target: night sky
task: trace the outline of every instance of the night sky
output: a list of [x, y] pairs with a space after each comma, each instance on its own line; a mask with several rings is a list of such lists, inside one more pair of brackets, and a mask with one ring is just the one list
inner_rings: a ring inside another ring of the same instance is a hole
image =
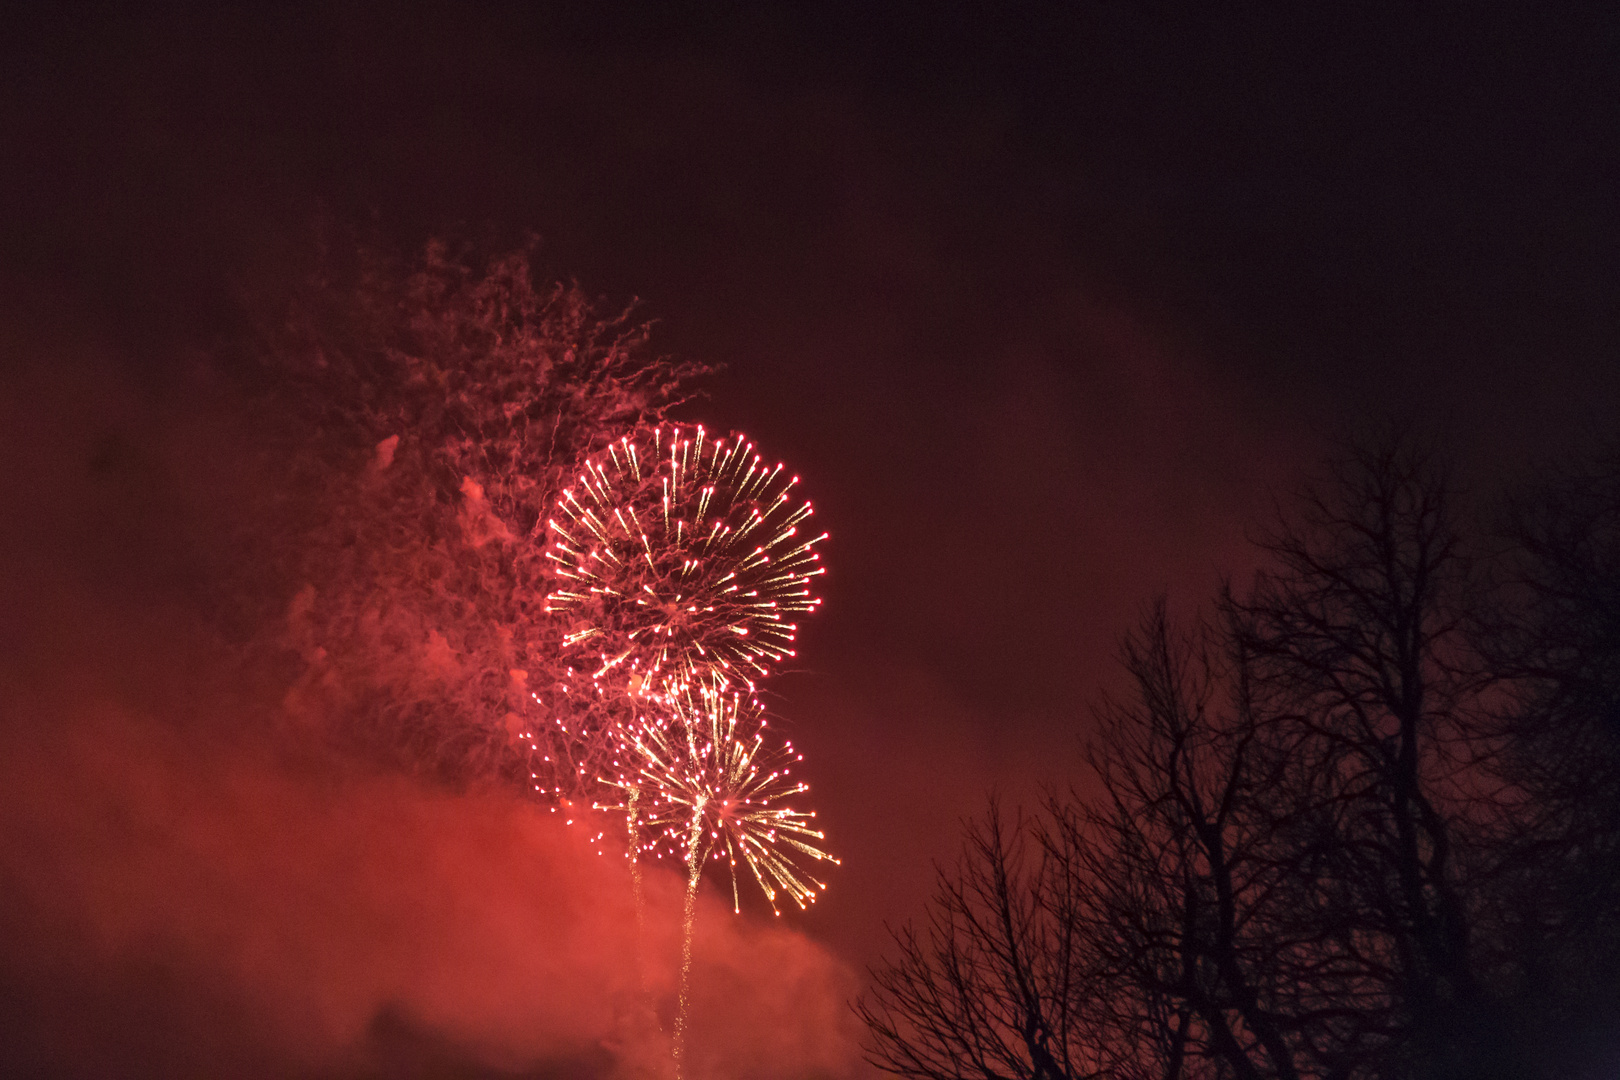
[[[33, 1075], [96, 1075], [110, 1061], [148, 1061], [127, 1075], [530, 1075], [592, 1075], [603, 971], [623, 962], [622, 898], [605, 870], [495, 796], [453, 800], [388, 777], [312, 777], [235, 743], [188, 645], [191, 563], [219, 557], [208, 521], [246, 449], [187, 373], [302, 278], [321, 229], [349, 230], [408, 252], [445, 235], [503, 250], [538, 235], [542, 269], [621, 302], [639, 296], [659, 351], [725, 366], [681, 418], [742, 430], [798, 472], [827, 529], [825, 605], [803, 632], [797, 667], [772, 683], [841, 866], [818, 907], [770, 928], [763, 904], [738, 921], [713, 907], [711, 1004], [713, 1043], [766, 1076], [859, 1075], [844, 1007], [895, 925], [922, 914], [934, 871], [993, 789], [1012, 802], [1077, 783], [1090, 706], [1117, 681], [1113, 643], [1159, 592], [1183, 615], [1256, 566], [1246, 539], [1337, 437], [1391, 417], [1432, 435], [1482, 498], [1579, 440], [1620, 433], [1620, 21], [1488, 5], [1269, 12], [1152, 5], [747, 4], [621, 6], [345, 4], [260, 16], [198, 8], [0, 15], [0, 768], [0, 908], [11, 939], [0, 956], [0, 1019], [28, 1037], [2, 1040]], [[141, 462], [139, 483], [108, 482], [91, 466], [113, 434]], [[790, 1011], [802, 1026], [776, 1044], [735, 1035]]]

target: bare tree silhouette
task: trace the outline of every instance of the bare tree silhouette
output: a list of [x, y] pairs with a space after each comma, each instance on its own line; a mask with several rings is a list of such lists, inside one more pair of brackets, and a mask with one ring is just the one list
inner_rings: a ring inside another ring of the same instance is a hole
[[971, 829], [961, 864], [944, 871], [927, 927], [897, 932], [898, 959], [880, 967], [858, 1010], [871, 1029], [871, 1060], [908, 1077], [1335, 1078], [1477, 1078], [1556, 1074], [1582, 1058], [1548, 1051], [1580, 1012], [1591, 1032], [1613, 1006], [1592, 1003], [1586, 988], [1616, 985], [1593, 961], [1620, 940], [1620, 891], [1612, 860], [1620, 845], [1613, 744], [1620, 632], [1620, 485], [1586, 484], [1575, 499], [1519, 506], [1512, 586], [1491, 593], [1461, 532], [1445, 470], [1412, 440], [1398, 435], [1349, 447], [1259, 541], [1270, 560], [1249, 588], [1224, 587], [1211, 617], [1179, 630], [1159, 602], [1121, 645], [1131, 692], [1100, 705], [1089, 760], [1097, 782], [1009, 825], [998, 808]]

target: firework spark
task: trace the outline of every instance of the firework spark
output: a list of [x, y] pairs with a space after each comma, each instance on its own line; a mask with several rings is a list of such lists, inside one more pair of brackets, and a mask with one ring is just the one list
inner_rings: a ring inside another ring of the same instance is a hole
[[616, 677], [633, 686], [745, 685], [749, 690], [778, 663], [791, 655], [797, 627], [789, 618], [813, 611], [821, 601], [811, 596], [810, 580], [823, 572], [814, 548], [827, 534], [803, 540], [799, 530], [813, 512], [809, 502], [796, 503], [793, 490], [798, 481], [779, 464], [770, 468], [743, 437], [710, 438], [703, 428], [661, 427], [639, 437], [625, 436], [585, 464], [577, 486], [564, 492], [557, 504], [558, 516], [549, 521], [546, 552], [557, 586], [547, 597], [547, 610], [573, 619], [564, 646], [588, 652], [597, 668], [593, 678]]
[[609, 693], [591, 679], [576, 682], [563, 681], [529, 695], [533, 708], [507, 720], [515, 741], [528, 753], [528, 785], [543, 802], [591, 804], [600, 791], [600, 778], [613, 773], [634, 714], [635, 701], [625, 695]]

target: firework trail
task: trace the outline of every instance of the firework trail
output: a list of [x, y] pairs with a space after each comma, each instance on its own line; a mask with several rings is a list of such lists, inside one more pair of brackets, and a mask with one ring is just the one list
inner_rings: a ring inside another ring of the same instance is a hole
[[702, 836], [704, 821], [704, 801], [700, 799], [698, 805], [694, 806], [687, 836], [687, 884], [683, 905], [683, 930], [681, 971], [674, 1028], [672, 1053], [675, 1069], [675, 1080], [682, 1080], [685, 1029], [690, 1005], [690, 976], [693, 932], [695, 923], [697, 891], [704, 859]]
[[824, 886], [801, 867], [806, 860], [829, 860], [810, 814], [781, 804], [807, 788], [788, 777], [793, 747], [766, 743], [766, 723], [752, 692], [774, 666], [792, 655], [797, 626], [788, 619], [817, 609], [810, 580], [823, 572], [814, 546], [826, 537], [801, 538], [812, 505], [793, 498], [798, 479], [767, 465], [743, 437], [710, 438], [703, 428], [662, 427], [622, 438], [583, 466], [577, 484], [559, 498], [544, 551], [553, 585], [545, 610], [567, 621], [562, 642], [573, 666], [565, 687], [573, 720], [552, 719], [548, 734], [565, 745], [545, 757], [555, 796], [593, 780], [616, 789], [623, 813], [638, 926], [642, 921], [640, 863], [644, 854], [677, 856], [686, 868], [681, 973], [673, 1046], [677, 1080], [682, 1073], [697, 889], [708, 860], [727, 859], [735, 910], [740, 910], [737, 866], [741, 859], [776, 912], [782, 893], [804, 908]]
[[549, 524], [546, 551], [557, 587], [547, 596], [547, 610], [572, 620], [563, 644], [589, 657], [594, 680], [612, 679], [633, 687], [746, 686], [749, 690], [780, 661], [791, 656], [797, 626], [788, 617], [813, 611], [821, 602], [810, 594], [810, 579], [823, 572], [813, 548], [826, 534], [802, 540], [799, 529], [813, 513], [809, 502], [797, 503], [792, 492], [799, 478], [787, 475], [782, 465], [767, 466], [744, 437], [710, 438], [703, 428], [657, 427], [649, 434], [624, 437], [584, 465], [576, 486], [565, 491]]
[[809, 790], [807, 785], [790, 779], [790, 764], [801, 759], [787, 742], [779, 748], [766, 742], [766, 722], [755, 699], [713, 687], [701, 687], [695, 695], [689, 687], [660, 700], [663, 708], [645, 718], [627, 742], [619, 776], [607, 781], [626, 795], [626, 807], [645, 799], [639, 817], [647, 848], [667, 847], [680, 854], [688, 874], [684, 901], [682, 962], [674, 1037], [675, 1072], [680, 1075], [689, 1000], [691, 953], [698, 887], [707, 860], [724, 858], [729, 866], [735, 911], [740, 911], [738, 860], [745, 864], [776, 913], [778, 894], [785, 894], [803, 908], [826, 886], [800, 867], [803, 860], [838, 862], [816, 845], [825, 835], [810, 824], [815, 814], [783, 806], [782, 800]]

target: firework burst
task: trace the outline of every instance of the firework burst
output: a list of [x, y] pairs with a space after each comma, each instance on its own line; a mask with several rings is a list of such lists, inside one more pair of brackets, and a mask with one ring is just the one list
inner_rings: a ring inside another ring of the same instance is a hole
[[632, 686], [755, 685], [772, 667], [791, 655], [797, 628], [791, 617], [813, 611], [821, 601], [811, 596], [810, 580], [823, 572], [814, 548], [827, 534], [803, 540], [800, 529], [812, 514], [811, 504], [793, 498], [798, 478], [767, 464], [743, 437], [711, 438], [703, 428], [659, 427], [641, 436], [625, 436], [585, 464], [576, 486], [565, 491], [549, 524], [546, 551], [556, 586], [547, 598], [547, 610], [572, 620], [563, 645], [591, 656], [595, 678], [621, 680]]
[[739, 911], [738, 862], [746, 866], [775, 912], [779, 896], [785, 894], [802, 908], [813, 902], [825, 885], [805, 871], [805, 862], [836, 861], [818, 846], [825, 833], [813, 827], [814, 812], [791, 809], [783, 801], [809, 789], [791, 776], [791, 765], [803, 758], [786, 742], [777, 747], [766, 740], [766, 723], [754, 698], [705, 686], [695, 693], [688, 689], [664, 699], [659, 719], [644, 718], [626, 742], [618, 776], [606, 782], [627, 794], [638, 794], [646, 847], [674, 852], [696, 876], [708, 860], [728, 863], [735, 909]]

